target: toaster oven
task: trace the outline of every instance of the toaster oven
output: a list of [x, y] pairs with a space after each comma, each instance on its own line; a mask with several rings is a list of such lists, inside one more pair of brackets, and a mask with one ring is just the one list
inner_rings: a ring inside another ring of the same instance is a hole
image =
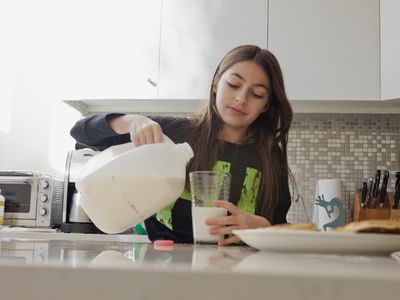
[[56, 177], [28, 171], [0, 171], [0, 187], [2, 195], [5, 197], [4, 220], [4, 225], [13, 225], [35, 227], [59, 227], [62, 221], [63, 191], [64, 182]]

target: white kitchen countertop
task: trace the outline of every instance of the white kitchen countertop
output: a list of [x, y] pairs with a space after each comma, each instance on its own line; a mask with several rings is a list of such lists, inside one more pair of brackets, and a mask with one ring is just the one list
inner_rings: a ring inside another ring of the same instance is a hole
[[48, 240], [79, 241], [91, 241], [114, 242], [125, 242], [148, 243], [150, 242], [146, 235], [126, 234], [95, 234], [73, 233], [65, 233], [58, 231], [54, 229], [40, 228], [10, 227], [4, 226], [0, 226], [0, 239], [19, 239], [42, 240], [40, 239]]
[[400, 263], [389, 256], [330, 255], [314, 254], [290, 254], [259, 252], [246, 246], [217, 247], [216, 245], [194, 245], [177, 244], [172, 247], [158, 248], [149, 243], [140, 242], [141, 237], [131, 235], [131, 241], [96, 241], [95, 236], [85, 239], [74, 233], [75, 238], [70, 234], [41, 232], [30, 237], [16, 232], [12, 233], [0, 232], [0, 287], [1, 299], [60, 299], [219, 299], [304, 299], [399, 299], [400, 291]]

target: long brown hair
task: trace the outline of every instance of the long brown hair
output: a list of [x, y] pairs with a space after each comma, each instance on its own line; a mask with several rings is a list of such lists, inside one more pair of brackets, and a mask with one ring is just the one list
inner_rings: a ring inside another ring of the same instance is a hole
[[260, 192], [265, 195], [257, 204], [256, 213], [265, 217], [272, 222], [273, 214], [278, 200], [283, 177], [287, 179], [290, 173], [287, 160], [287, 152], [288, 132], [292, 121], [293, 113], [285, 92], [283, 77], [278, 61], [271, 52], [253, 45], [244, 45], [233, 49], [223, 57], [215, 72], [210, 89], [209, 100], [205, 107], [192, 119], [189, 141], [194, 151], [195, 155], [188, 167], [188, 173], [197, 170], [211, 170], [217, 160], [218, 154], [218, 135], [223, 126], [223, 122], [216, 109], [216, 94], [213, 87], [217, 85], [222, 75], [233, 65], [242, 61], [253, 61], [263, 68], [271, 83], [271, 90], [267, 104], [267, 110], [263, 113], [250, 125], [248, 134], [255, 140], [262, 163], [262, 182]]

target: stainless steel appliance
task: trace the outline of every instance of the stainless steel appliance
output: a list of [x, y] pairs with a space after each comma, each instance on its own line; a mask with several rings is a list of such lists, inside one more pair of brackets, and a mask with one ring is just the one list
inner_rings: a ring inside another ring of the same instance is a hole
[[62, 220], [63, 193], [64, 183], [61, 179], [51, 176], [29, 171], [12, 171], [4, 170], [0, 172], [0, 188], [5, 199], [4, 218], [4, 224], [9, 225], [14, 225], [36, 227], [56, 227], [60, 225]]
[[86, 148], [75, 151], [69, 151], [66, 159], [64, 183], [64, 204], [62, 214], [62, 219], [61, 230], [64, 232], [98, 233], [102, 233], [97, 228], [83, 210], [80, 205], [80, 195], [75, 186], [77, 177], [83, 166], [94, 156], [100, 152]]

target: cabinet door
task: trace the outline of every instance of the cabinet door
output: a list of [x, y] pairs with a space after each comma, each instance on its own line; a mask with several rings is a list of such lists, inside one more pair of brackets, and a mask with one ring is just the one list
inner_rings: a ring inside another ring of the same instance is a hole
[[379, 1], [371, 0], [336, 0], [332, 1], [310, 0], [269, 0], [269, 48], [277, 57], [281, 64], [289, 99], [318, 100], [380, 100], [379, 31]]
[[116, 0], [112, 1], [104, 0], [72, 0], [59, 2], [54, 7], [54, 12], [57, 16], [54, 24], [48, 26], [57, 26], [58, 35], [53, 38], [57, 41], [59, 72], [58, 88], [62, 91], [63, 97], [76, 99], [89, 98], [111, 99], [118, 98], [139, 98], [145, 99], [157, 97], [157, 86], [150, 83], [152, 81], [157, 81], [161, 14], [161, 0], [132, 1], [128, 0]]
[[396, 0], [381, 0], [380, 3], [381, 27], [381, 76], [382, 80], [381, 85], [382, 100], [400, 99], [400, 20], [399, 16], [400, 10], [400, 1]]
[[159, 97], [167, 99], [208, 99], [211, 81], [217, 65], [227, 51], [242, 44], [256, 44], [265, 48], [267, 44], [267, 0], [200, 0], [196, 1], [176, 0], [163, 1], [160, 58], [160, 68]]

